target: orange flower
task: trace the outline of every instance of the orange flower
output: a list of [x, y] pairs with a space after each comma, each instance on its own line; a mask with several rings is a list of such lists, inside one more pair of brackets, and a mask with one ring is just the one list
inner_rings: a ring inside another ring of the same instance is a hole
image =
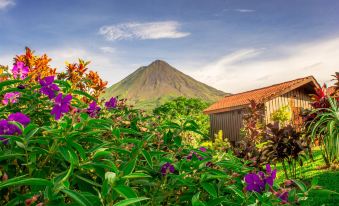
[[55, 67], [54, 69], [49, 66], [49, 62], [52, 60], [45, 54], [39, 57], [34, 55], [34, 54], [27, 46], [26, 48], [26, 53], [23, 55], [17, 55], [14, 59], [15, 63], [16, 62], [20, 61], [25, 63], [25, 65], [29, 67], [29, 71], [28, 75], [31, 76], [31, 81], [38, 81], [39, 78], [43, 78], [47, 76], [53, 76], [57, 73]]

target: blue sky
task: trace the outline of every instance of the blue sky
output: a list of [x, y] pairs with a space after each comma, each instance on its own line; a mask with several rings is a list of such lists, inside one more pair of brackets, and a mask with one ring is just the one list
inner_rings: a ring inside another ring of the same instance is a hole
[[90, 0], [0, 0], [0, 64], [10, 64], [14, 55], [23, 52], [25, 46], [29, 46], [39, 54], [46, 53], [53, 58], [52, 66], [62, 70], [66, 61], [71, 62], [80, 57], [92, 61], [90, 68], [99, 72], [112, 85], [139, 67], [150, 63], [156, 59], [163, 59], [178, 69], [205, 83], [227, 92], [238, 92], [314, 74], [320, 83], [330, 83], [330, 75], [339, 70], [339, 1], [335, 0], [193, 0]]

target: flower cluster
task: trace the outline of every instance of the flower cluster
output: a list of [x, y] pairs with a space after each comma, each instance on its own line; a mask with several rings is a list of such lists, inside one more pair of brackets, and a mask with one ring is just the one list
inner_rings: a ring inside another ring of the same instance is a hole
[[275, 168], [272, 172], [270, 165], [268, 163], [266, 166], [266, 174], [263, 174], [265, 173], [261, 171], [256, 174], [257, 173], [250, 173], [245, 176], [245, 178], [244, 178], [247, 185], [246, 188], [247, 191], [255, 191], [259, 193], [263, 192], [265, 189], [266, 184], [268, 184], [271, 188], [273, 185], [274, 180], [276, 177], [276, 170]]
[[89, 108], [87, 108], [87, 112], [90, 116], [90, 117], [94, 118], [97, 117], [97, 116], [101, 109], [97, 104], [96, 101], [93, 101], [89, 106]]
[[[7, 119], [0, 120], [0, 135], [14, 135], [21, 134], [22, 132], [17, 125], [10, 123], [12, 122], [16, 122], [22, 124], [25, 128], [30, 122], [30, 118], [24, 114], [23, 114], [19, 112], [17, 113], [13, 113], [9, 115]], [[8, 139], [0, 136], [0, 141], [6, 144], [8, 143]]]
[[[23, 78], [25, 73], [31, 77], [30, 81], [34, 82], [38, 81], [39, 78], [43, 78], [49, 76], [54, 76], [56, 73], [56, 69], [54, 69], [49, 66], [49, 62], [52, 60], [45, 54], [41, 56], [35, 56], [33, 51], [26, 47], [26, 51], [25, 54], [16, 56], [15, 59], [16, 65], [21, 66], [23, 67], [19, 67], [18, 71], [20, 71], [21, 76], [16, 76], [22, 78]], [[16, 72], [13, 67], [13, 76], [15, 71]]]
[[14, 64], [12, 71], [13, 77], [17, 79], [19, 78], [20, 79], [25, 79], [28, 75], [29, 71], [29, 67], [27, 66], [25, 66], [24, 62], [18, 61]]
[[50, 98], [48, 99], [52, 99], [56, 97], [56, 92], [58, 92], [60, 90], [58, 86], [55, 84], [54, 83], [54, 76], [49, 76], [39, 80], [39, 82], [41, 86], [40, 92], [43, 94], [47, 95]]
[[118, 103], [117, 98], [113, 97], [108, 100], [110, 101], [105, 102], [105, 107], [108, 109], [113, 109], [117, 107], [117, 101]]
[[20, 97], [20, 93], [18, 92], [9, 92], [5, 94], [3, 98], [2, 102], [4, 105], [8, 105], [9, 103], [13, 104], [18, 102], [18, 98]]
[[169, 173], [173, 173], [175, 172], [175, 168], [174, 167], [171, 163], [168, 162], [164, 164], [161, 168], [161, 172], [163, 176], [164, 176]]
[[60, 92], [54, 100], [54, 106], [51, 112], [52, 115], [54, 115], [56, 120], [59, 120], [63, 115], [63, 113], [65, 113], [69, 112], [70, 108], [70, 102], [72, 99], [72, 95], [68, 94], [64, 98], [62, 92], [61, 94]]
[[287, 203], [288, 199], [288, 190], [286, 189], [281, 189], [278, 191], [274, 191], [273, 187], [274, 181], [276, 177], [276, 168], [272, 171], [271, 167], [268, 163], [266, 166], [266, 175], [264, 172], [260, 171], [256, 174], [257, 173], [251, 173], [247, 174], [244, 178], [245, 182], [247, 185], [245, 189], [248, 191], [254, 191], [260, 193], [264, 192], [266, 188], [266, 185], [268, 185], [270, 189], [271, 192], [276, 196], [281, 199], [282, 203]]

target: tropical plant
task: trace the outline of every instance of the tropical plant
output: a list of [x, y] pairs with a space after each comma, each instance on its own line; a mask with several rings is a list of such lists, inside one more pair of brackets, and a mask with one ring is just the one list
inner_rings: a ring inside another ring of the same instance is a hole
[[274, 163], [281, 162], [284, 170], [285, 176], [288, 180], [288, 173], [292, 178], [296, 178], [297, 164], [301, 166], [303, 165], [303, 161], [306, 157], [304, 152], [307, 148], [307, 144], [305, 140], [300, 132], [296, 132], [294, 128], [290, 125], [281, 128], [277, 122], [274, 124], [267, 124], [267, 130], [265, 133], [265, 139], [263, 145], [261, 149], [261, 161], [269, 163], [271, 162]]
[[338, 102], [335, 98], [328, 97], [327, 100], [330, 106], [329, 108], [320, 108], [313, 111], [313, 113], [316, 113], [317, 115], [311, 123], [309, 127], [311, 134], [312, 139], [314, 140], [317, 138], [319, 141], [323, 156], [324, 160], [328, 166], [333, 162], [339, 158], [339, 111]]
[[259, 143], [262, 137], [265, 125], [263, 121], [264, 121], [265, 105], [262, 103], [258, 103], [254, 100], [250, 100], [250, 104], [249, 105], [245, 111], [243, 117], [243, 126], [242, 130], [244, 138], [248, 141], [256, 143]]
[[263, 103], [258, 103], [251, 99], [249, 105], [244, 112], [243, 117], [243, 127], [241, 130], [242, 140], [238, 142], [233, 148], [235, 155], [246, 160], [251, 160], [251, 165], [258, 167], [261, 165], [260, 158], [260, 153], [257, 146], [261, 141], [263, 137], [264, 133], [265, 126], [264, 122], [264, 117], [265, 107]]

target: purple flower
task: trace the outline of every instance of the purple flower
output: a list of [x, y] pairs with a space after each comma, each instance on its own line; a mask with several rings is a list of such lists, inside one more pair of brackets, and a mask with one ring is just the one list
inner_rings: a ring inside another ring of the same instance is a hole
[[42, 79], [40, 79], [39, 82], [41, 86], [40, 91], [43, 94], [47, 95], [50, 98], [48, 99], [52, 99], [56, 96], [56, 92], [60, 90], [58, 86], [52, 82], [54, 82], [54, 76], [49, 76]]
[[107, 109], [111, 109], [116, 108], [117, 104], [117, 98], [113, 97], [108, 100], [110, 101], [105, 102], [105, 106]]
[[270, 165], [268, 163], [266, 166], [266, 175], [264, 172], [260, 171], [256, 174], [254, 173], [250, 173], [245, 176], [245, 181], [247, 185], [246, 188], [247, 191], [255, 191], [261, 193], [265, 188], [266, 184], [267, 184], [271, 187], [273, 186], [274, 180], [276, 177], [276, 170], [275, 168], [272, 172]]
[[8, 116], [7, 120], [10, 121], [14, 121], [18, 122], [24, 126], [26, 127], [30, 122], [30, 118], [24, 114], [19, 112], [15, 113], [13, 113]]
[[18, 98], [20, 97], [20, 93], [18, 92], [10, 92], [5, 94], [3, 99], [2, 102], [4, 105], [8, 105], [9, 103], [13, 103], [11, 104], [18, 102]]
[[54, 115], [56, 120], [58, 120], [62, 117], [63, 113], [65, 113], [69, 112], [70, 108], [70, 101], [72, 100], [72, 96], [70, 94], [66, 95], [63, 99], [63, 97], [62, 93], [59, 93], [55, 99], [54, 107], [53, 108], [51, 112], [52, 115]]
[[97, 104], [94, 100], [89, 106], [89, 108], [87, 108], [87, 113], [91, 116], [89, 117], [95, 118], [98, 114], [101, 109], [98, 105], [97, 107]]
[[23, 79], [27, 77], [29, 71], [29, 67], [24, 64], [23, 62], [19, 61], [17, 62], [15, 63], [17, 64], [14, 64], [12, 71], [14, 78], [16, 78]]
[[283, 191], [283, 192], [278, 195], [278, 197], [283, 201], [281, 202], [287, 203], [288, 201], [288, 191]]
[[[0, 120], [0, 135], [10, 135], [21, 134], [22, 132], [17, 125], [12, 124], [9, 122], [13, 121], [17, 122], [25, 126], [27, 126], [30, 122], [30, 121], [29, 117], [19, 112], [18, 113], [14, 113], [8, 116], [7, 120]], [[0, 140], [3, 144], [7, 144], [8, 143], [8, 139], [0, 136]]]
[[203, 152], [206, 152], [208, 150], [204, 147], [200, 147], [199, 150]]
[[[8, 124], [7, 120], [0, 120], [0, 135], [6, 135], [8, 132], [9, 131]], [[7, 144], [8, 143], [8, 139], [5, 138], [0, 136], [0, 140], [3, 144]]]
[[265, 182], [271, 186], [272, 188], [274, 180], [276, 178], [276, 174], [277, 170], [275, 168], [272, 172], [271, 168], [269, 164], [267, 164], [266, 167], [266, 174], [267, 174], [265, 178]]
[[175, 169], [173, 165], [167, 162], [167, 163], [164, 164], [161, 168], [161, 172], [163, 176], [164, 176], [169, 173], [174, 173]]
[[245, 178], [244, 178], [247, 185], [246, 188], [247, 191], [255, 191], [259, 193], [261, 193], [265, 188], [265, 183], [260, 177], [260, 176], [254, 173], [250, 173], [246, 175]]

